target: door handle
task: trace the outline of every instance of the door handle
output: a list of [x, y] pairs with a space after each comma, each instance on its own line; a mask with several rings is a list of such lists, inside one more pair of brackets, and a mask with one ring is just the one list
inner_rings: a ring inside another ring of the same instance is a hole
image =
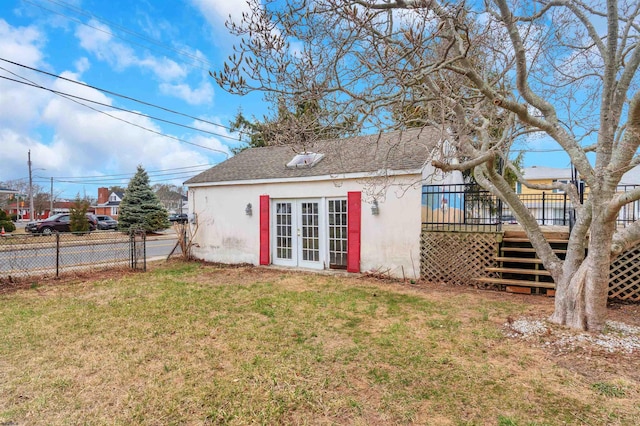
[[301, 235], [301, 231], [300, 228], [297, 228], [297, 236], [300, 236]]

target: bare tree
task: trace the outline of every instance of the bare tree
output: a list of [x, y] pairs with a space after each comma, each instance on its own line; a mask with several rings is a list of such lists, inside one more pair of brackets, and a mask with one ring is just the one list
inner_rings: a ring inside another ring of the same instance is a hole
[[180, 211], [182, 203], [183, 198], [183, 194], [182, 188], [176, 185], [170, 184], [154, 184], [152, 188], [159, 200], [162, 204], [167, 210]]
[[[615, 191], [624, 173], [640, 163], [640, 96], [637, 71], [640, 63], [640, 4], [636, 1], [555, 0], [462, 2], [437, 0], [250, 0], [251, 12], [244, 15], [241, 22], [228, 22], [229, 29], [241, 39], [222, 71], [213, 74], [219, 84], [231, 92], [265, 91], [267, 99], [294, 104], [312, 99], [336, 116], [357, 117], [363, 126], [383, 131], [392, 126], [412, 125], [439, 126], [449, 143], [456, 147], [460, 162], [433, 161], [442, 170], [473, 169], [476, 181], [506, 202], [526, 231], [544, 265], [556, 283], [555, 311], [550, 320], [579, 329], [600, 330], [605, 323], [610, 259], [640, 241], [640, 222], [621, 230], [616, 228], [616, 216], [624, 205], [640, 198], [640, 188], [623, 194]], [[567, 191], [577, 209], [565, 260], [558, 258], [535, 219], [494, 165], [500, 158], [526, 186]], [[588, 198], [581, 204], [575, 187], [567, 184], [531, 185], [510, 162], [511, 145], [532, 135], [547, 138], [565, 151], [590, 190]]]
[[34, 185], [34, 207], [35, 211], [34, 216], [34, 220], [42, 218], [43, 213], [50, 208], [50, 201], [51, 195], [47, 192], [43, 192], [42, 188], [38, 185]]
[[[29, 192], [29, 185], [27, 179], [17, 179], [15, 180], [11, 180], [4, 183], [0, 186], [6, 186], [15, 190], [20, 194], [8, 197], [3, 200], [3, 207], [23, 200], [27, 206], [28, 204], [28, 199], [27, 195]], [[49, 200], [50, 196], [41, 185], [33, 184], [32, 187], [35, 211], [33, 220], [37, 219], [49, 206]]]

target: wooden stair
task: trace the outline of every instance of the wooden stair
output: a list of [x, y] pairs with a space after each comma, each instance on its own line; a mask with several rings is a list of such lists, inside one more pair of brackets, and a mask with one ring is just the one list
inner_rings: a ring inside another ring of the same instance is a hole
[[[498, 266], [484, 268], [488, 272], [492, 273], [497, 277], [481, 277], [473, 280], [479, 285], [485, 287], [495, 287], [509, 292], [529, 294], [543, 294], [549, 296], [555, 295], [555, 286], [549, 272], [545, 270], [541, 262], [523, 231], [505, 231], [498, 253], [494, 258]], [[555, 253], [561, 257], [565, 255], [569, 236], [567, 232], [544, 233]]]

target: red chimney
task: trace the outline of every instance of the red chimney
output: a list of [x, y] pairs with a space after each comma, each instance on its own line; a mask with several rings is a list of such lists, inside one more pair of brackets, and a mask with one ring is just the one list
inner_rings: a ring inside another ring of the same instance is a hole
[[99, 204], [103, 204], [107, 202], [109, 197], [109, 192], [108, 188], [104, 187], [100, 187], [99, 189], [98, 187], [98, 198], [97, 203]]

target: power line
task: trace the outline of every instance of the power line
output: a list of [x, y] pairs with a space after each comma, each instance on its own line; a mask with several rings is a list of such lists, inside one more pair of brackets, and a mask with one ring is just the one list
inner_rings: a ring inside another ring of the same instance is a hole
[[[89, 105], [84, 104], [72, 98], [72, 97], [58, 93], [56, 94], [69, 100], [92, 110], [110, 117], [114, 119], [131, 125], [152, 133], [184, 143], [205, 149], [225, 154], [228, 158], [229, 154], [225, 151], [209, 147], [191, 142], [169, 135], [157, 131], [112, 115], [106, 112], [100, 110]], [[23, 77], [17, 76], [27, 81], [38, 88], [54, 92]], [[4, 68], [0, 68], [16, 76], [18, 75]], [[3, 76], [2, 78], [13, 80]]]
[[4, 76], [0, 76], [1, 78], [21, 84], [41, 89], [65, 97], [73, 98], [96, 104], [102, 106], [125, 112], [177, 126], [228, 139], [236, 141], [243, 142], [241, 139], [236, 138], [226, 135], [214, 132], [175, 122], [128, 109], [115, 106], [68, 93], [49, 88], [33, 83], [3, 67], [0, 67], [0, 70], [3, 70], [26, 80], [27, 82], [21, 81]]
[[207, 60], [195, 55], [188, 51], [170, 46], [158, 40], [136, 32], [107, 19], [87, 11], [82, 8], [61, 0], [57, 1], [53, 0], [45, 0], [51, 3], [53, 3], [76, 12], [76, 13], [90, 17], [104, 23], [106, 23], [124, 32], [168, 50], [172, 51], [182, 56], [184, 56], [213, 68], [213, 64]]
[[[135, 175], [135, 171], [134, 173], [127, 173], [104, 175], [99, 175], [77, 176], [62, 176], [54, 177], [54, 179], [59, 179], [86, 178], [109, 177], [113, 177], [122, 176], [126, 177]], [[200, 165], [186, 166], [182, 167], [165, 169], [161, 169], [150, 171], [146, 171], [148, 175], [154, 174], [159, 172], [163, 172], [175, 170], [181, 170], [193, 168], [210, 167], [212, 166], [208, 164], [202, 164]]]
[[[132, 177], [114, 177], [110, 178], [98, 177], [93, 178], [85, 178], [81, 180], [75, 178], [69, 179], [62, 179], [60, 178], [54, 179], [54, 181], [64, 183], [75, 183], [88, 184], [104, 182], [119, 182], [124, 180], [128, 180]], [[197, 172], [191, 171], [177, 172], [162, 174], [157, 174], [148, 177], [151, 180], [158, 177], [172, 176], [167, 179], [179, 179], [185, 177], [190, 177], [204, 170], [196, 171]]]
[[[108, 186], [110, 184], [118, 184], [127, 186], [129, 179], [103, 179], [101, 180], [87, 180], [83, 181], [63, 180], [54, 180], [54, 182], [63, 184], [84, 185]], [[173, 180], [182, 181], [187, 180], [196, 174], [185, 174], [185, 175], [165, 177], [160, 178], [156, 179], [150, 179], [151, 183], [155, 182], [166, 181], [175, 181]]]
[[233, 132], [234, 130], [227, 126], [217, 123], [216, 123], [184, 113], [158, 105], [125, 95], [95, 86], [74, 80], [58, 75], [36, 68], [19, 63], [0, 57], [0, 61], [2, 61], [24, 68], [59, 79], [75, 84], [76, 84], [108, 94], [132, 101], [143, 105], [152, 107], [171, 113], [182, 116], [204, 123], [218, 127], [220, 127]]
[[[177, 111], [122, 94], [74, 80], [42, 70], [22, 64], [0, 57], [0, 61], [2, 61], [75, 84], [76, 84], [108, 94], [132, 101], [168, 112], [179, 115], [214, 126], [220, 127], [233, 132], [234, 130], [227, 126], [196, 117]], [[69, 96], [115, 109], [146, 117], [171, 124], [195, 130], [236, 141], [244, 142], [243, 140], [177, 123], [167, 120], [102, 103], [44, 87], [30, 81], [32, 86], [58, 94], [62, 96]], [[528, 149], [511, 149], [510, 152], [529, 152], [534, 153], [557, 152], [564, 152], [565, 150], [561, 148], [555, 149], [540, 149], [536, 150]], [[125, 122], [163, 136], [207, 149], [211, 149], [151, 130], [119, 118], [111, 116], [111, 117]], [[27, 84], [10, 78], [0, 76], [2, 78], [22, 84]], [[96, 111], [110, 116], [109, 114], [93, 109]], [[78, 103], [89, 108], [94, 109], [79, 102]], [[10, 72], [4, 68], [0, 67], [0, 69]], [[224, 152], [217, 149], [218, 152]]]
[[[129, 174], [98, 175], [79, 177], [51, 177], [47, 178], [40, 176], [36, 176], [38, 183], [48, 183], [52, 181], [58, 183], [80, 185], [105, 185], [119, 183], [130, 180], [136, 173], [127, 173]], [[201, 166], [189, 166], [181, 168], [169, 169], [148, 172], [150, 182], [161, 182], [177, 180], [185, 180], [207, 169], [211, 165], [203, 165]], [[185, 169], [192, 169], [196, 167], [200, 170], [186, 170], [175, 172], [163, 173], [158, 172]]]

